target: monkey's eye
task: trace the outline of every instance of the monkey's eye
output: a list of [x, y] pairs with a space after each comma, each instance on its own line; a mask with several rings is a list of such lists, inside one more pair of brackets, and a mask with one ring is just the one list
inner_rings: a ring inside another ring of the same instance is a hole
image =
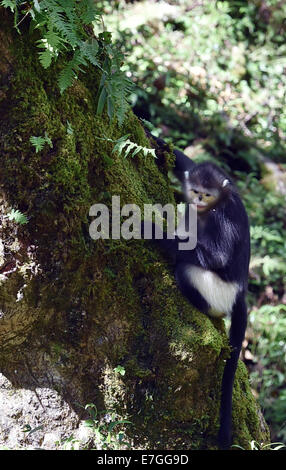
[[196, 194], [198, 194], [198, 191], [194, 189], [193, 188], [193, 192]]
[[205, 193], [206, 198], [207, 197], [210, 197], [212, 195], [208, 193]]

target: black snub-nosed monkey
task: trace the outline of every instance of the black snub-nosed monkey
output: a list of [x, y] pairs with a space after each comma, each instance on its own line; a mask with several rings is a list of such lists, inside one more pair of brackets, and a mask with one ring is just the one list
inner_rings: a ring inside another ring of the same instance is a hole
[[[208, 162], [196, 164], [180, 151], [175, 150], [176, 160], [174, 173], [181, 180], [186, 201], [190, 204], [195, 204], [197, 211], [197, 244], [195, 248], [190, 250], [179, 250], [180, 238], [177, 231], [174, 239], [167, 239], [166, 234], [158, 242], [175, 261], [175, 276], [178, 284], [183, 294], [191, 304], [207, 315], [215, 317], [229, 315], [231, 319], [229, 338], [232, 353], [226, 362], [222, 381], [220, 415], [219, 444], [221, 448], [227, 448], [231, 445], [232, 437], [231, 427], [232, 421], [232, 395], [234, 378], [247, 324], [247, 310], [245, 299], [247, 289], [250, 252], [250, 240], [248, 218], [244, 207], [236, 189], [228, 176], [218, 167], [212, 163]], [[167, 144], [161, 139], [154, 138], [160, 147]], [[152, 222], [152, 229], [154, 234], [155, 226]]]

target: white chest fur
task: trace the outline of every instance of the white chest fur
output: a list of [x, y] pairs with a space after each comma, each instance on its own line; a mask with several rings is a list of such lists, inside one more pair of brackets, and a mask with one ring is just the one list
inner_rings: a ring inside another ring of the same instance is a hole
[[192, 265], [190, 265], [187, 272], [190, 282], [200, 293], [208, 303], [211, 308], [209, 312], [210, 316], [218, 317], [224, 314], [230, 314], [238, 291], [238, 284], [224, 281], [216, 274], [211, 271], [203, 270], [205, 269]]

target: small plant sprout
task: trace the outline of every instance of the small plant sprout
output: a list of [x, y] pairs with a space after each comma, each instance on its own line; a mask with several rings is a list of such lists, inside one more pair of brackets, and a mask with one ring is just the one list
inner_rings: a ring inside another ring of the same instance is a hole
[[115, 450], [123, 449], [121, 447], [130, 447], [130, 444], [124, 440], [125, 432], [121, 429], [117, 430], [119, 425], [127, 424], [131, 424], [131, 422], [127, 420], [123, 419], [118, 419], [119, 417], [115, 411], [109, 410], [105, 410], [99, 413], [95, 405], [91, 403], [86, 405], [85, 408], [89, 412], [90, 418], [84, 422], [86, 426], [92, 429], [97, 443], [102, 449]]
[[126, 372], [124, 368], [125, 367], [123, 367], [119, 365], [115, 368], [114, 367], [114, 372], [115, 372], [123, 376], [124, 376]]
[[29, 140], [30, 140], [30, 142], [33, 146], [35, 149], [36, 153], [37, 153], [43, 149], [46, 143], [47, 144], [50, 146], [51, 149], [53, 146], [52, 141], [48, 136], [46, 132], [45, 133], [44, 137], [40, 136], [36, 137], [37, 136], [31, 136]]
[[[253, 440], [250, 443], [250, 450], [279, 450], [286, 446], [281, 442], [276, 442], [268, 444], [258, 443], [257, 441]], [[242, 450], [247, 450], [243, 447], [238, 445], [232, 445], [232, 447], [238, 448]]]
[[11, 221], [15, 221], [17, 223], [21, 225], [27, 224], [28, 222], [28, 217], [18, 210], [12, 209], [7, 215], [6, 217]]

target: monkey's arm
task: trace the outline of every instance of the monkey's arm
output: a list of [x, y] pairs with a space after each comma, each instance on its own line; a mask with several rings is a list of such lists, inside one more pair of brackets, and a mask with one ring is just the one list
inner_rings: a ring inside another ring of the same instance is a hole
[[[184, 172], [186, 171], [190, 171], [194, 168], [196, 164], [186, 155], [184, 153], [177, 149], [176, 148], [173, 152], [176, 158], [174, 172], [178, 179], [181, 181], [183, 180]], [[160, 148], [164, 150], [170, 151], [169, 145], [162, 139], [154, 136], [150, 132], [145, 130], [145, 131], [149, 138], [151, 138], [156, 141], [156, 143]]]
[[175, 166], [174, 172], [179, 179], [181, 180], [183, 179], [183, 175], [185, 171], [192, 171], [196, 164], [186, 155], [182, 152], [176, 149], [175, 149], [173, 153], [174, 153], [176, 157]]

